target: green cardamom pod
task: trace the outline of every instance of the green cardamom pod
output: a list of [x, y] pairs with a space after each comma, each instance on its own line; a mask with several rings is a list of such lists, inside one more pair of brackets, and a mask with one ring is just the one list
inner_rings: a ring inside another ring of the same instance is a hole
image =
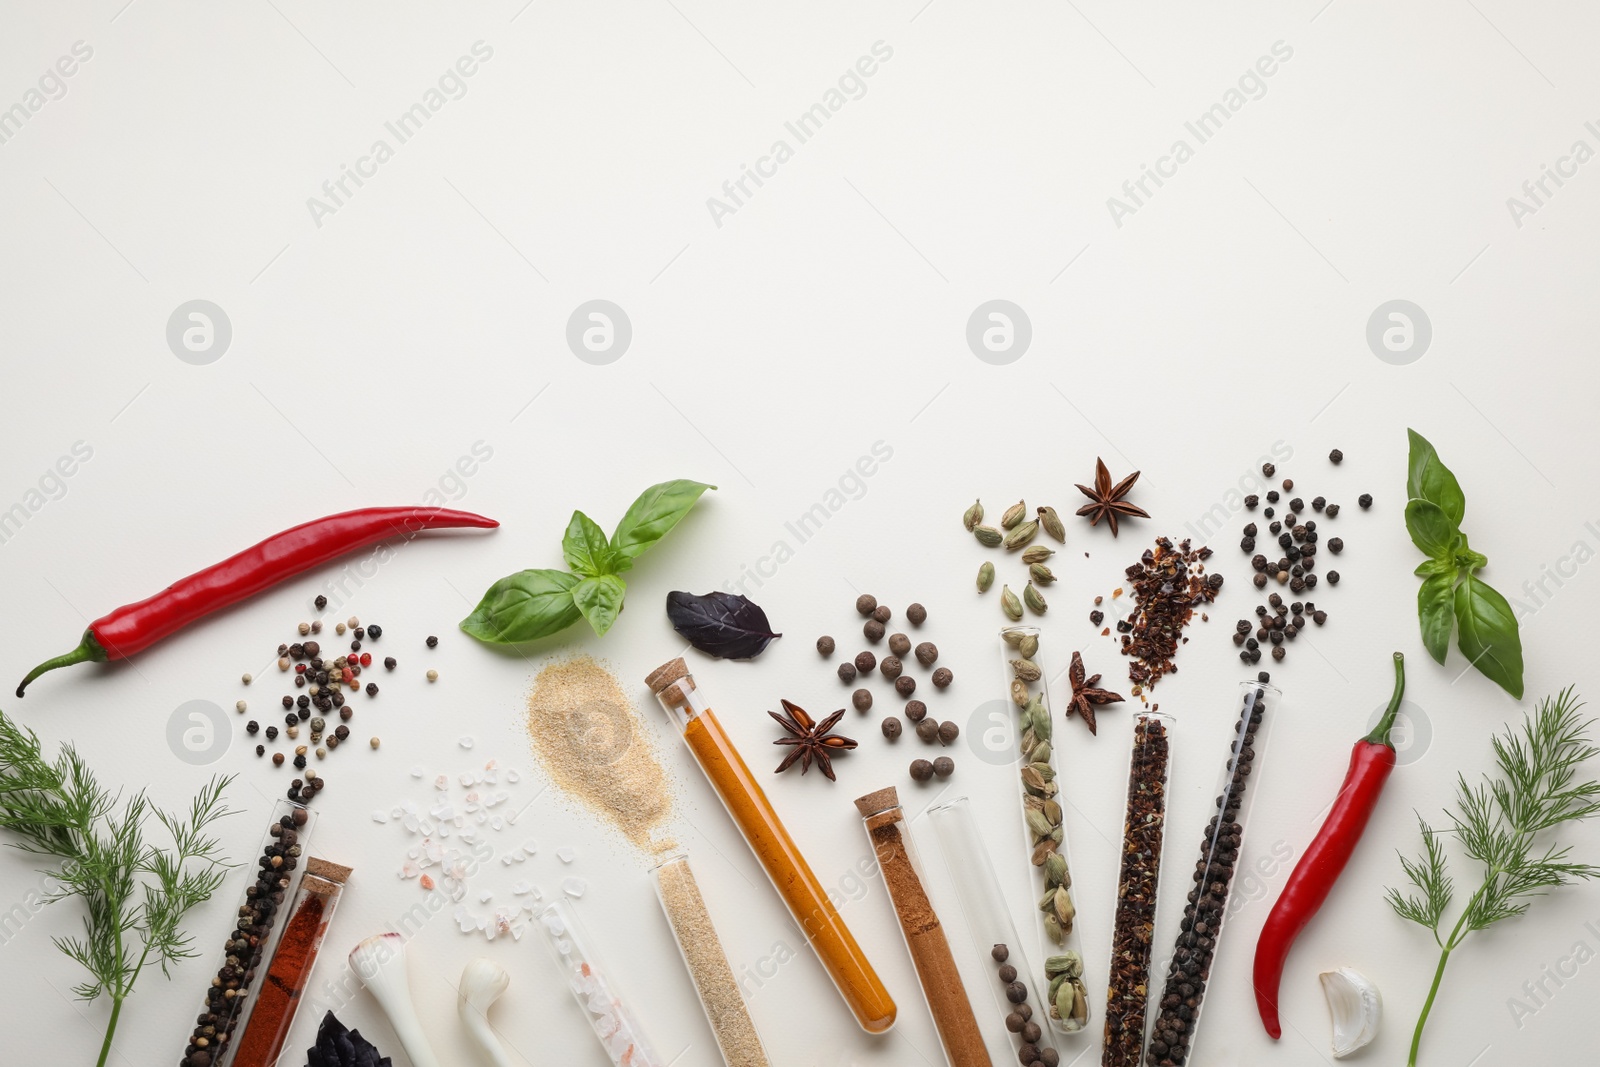
[[1053, 912], [1054, 890], [1054, 886], [1047, 889], [1039, 901], [1036, 909], [1041, 912]]
[[1053, 555], [1054, 551], [1043, 545], [1034, 545], [1027, 548], [1023, 553], [1021, 558], [1024, 563], [1030, 565], [1044, 562]]
[[1044, 867], [1046, 877], [1051, 884], [1058, 886], [1064, 882], [1067, 870], [1066, 860], [1058, 853], [1052, 853], [1046, 860]]
[[1026, 635], [1025, 628], [1009, 627], [1001, 631], [1002, 638], [1007, 645], [1014, 648], [1018, 647]]
[[1029, 633], [1023, 636], [1019, 641], [1016, 646], [1023, 657], [1031, 659], [1037, 654], [1038, 648], [1038, 638], [1036, 634]]
[[1048, 604], [1031, 581], [1025, 587], [1023, 599], [1029, 609], [1038, 614], [1044, 614], [1048, 609]]
[[1043, 781], [1048, 782], [1053, 781], [1056, 776], [1055, 769], [1048, 764], [1044, 763], [1030, 763], [1028, 767], [1038, 773]]
[[1036, 704], [1033, 712], [1030, 717], [1031, 729], [1040, 741], [1051, 741], [1053, 724], [1048, 711], [1041, 702]]
[[1052, 942], [1060, 945], [1064, 940], [1064, 933], [1059, 922], [1053, 913], [1045, 914], [1043, 922], [1044, 929]]
[[1030, 762], [1048, 763], [1052, 753], [1051, 747], [1048, 742], [1039, 741], [1029, 752], [1029, 758]]
[[995, 569], [992, 563], [986, 561], [980, 567], [977, 577], [977, 588], [980, 593], [986, 592], [992, 585], [995, 575]]
[[[1058, 826], [1050, 833], [1049, 838], [1058, 845], [1063, 844], [1064, 831], [1064, 827]], [[1053, 787], [1053, 783], [1047, 783], [1047, 790]]]
[[1055, 842], [1046, 839], [1035, 846], [1031, 859], [1032, 866], [1041, 866], [1045, 862], [1045, 858], [1056, 850], [1057, 846]]
[[1070, 1019], [1075, 1005], [1075, 993], [1070, 983], [1063, 982], [1056, 991], [1052, 1003], [1052, 1016], [1063, 1020]]
[[1044, 964], [1045, 974], [1053, 979], [1058, 977], [1071, 978], [1081, 977], [1083, 969], [1082, 957], [1078, 952], [1069, 951], [1062, 954], [1047, 957]]
[[[1031, 831], [1035, 834], [1036, 838], [1048, 838], [1053, 828], [1041, 811], [1027, 810], [1025, 814], [1026, 820]], [[1046, 865], [1048, 870], [1048, 859]]]
[[1042, 811], [1046, 818], [1050, 820], [1052, 824], [1059, 824], [1063, 816], [1063, 812], [1060, 804], [1053, 800], [1047, 800], [1042, 802]]
[[1005, 539], [1005, 535], [999, 530], [991, 526], [979, 525], [973, 531], [975, 537], [983, 545], [991, 548], [1000, 546]]
[[[1031, 751], [1034, 746], [1038, 741], [1032, 729], [1030, 728], [1023, 732], [1020, 744], [1020, 748], [1023, 753]], [[1031, 800], [1036, 798], [1029, 797], [1025, 799]]]
[[1030, 695], [1026, 684], [1019, 679], [1014, 679], [1010, 685], [1010, 697], [1019, 706], [1026, 707], [1030, 701]]
[[1069, 983], [1074, 991], [1075, 1001], [1071, 1017], [1064, 1018], [1065, 1028], [1068, 1032], [1076, 1032], [1082, 1029], [1086, 1025], [1088, 1018], [1088, 1000], [1086, 988], [1080, 980], [1073, 978]]
[[1009, 551], [1021, 548], [1030, 542], [1037, 534], [1039, 527], [1037, 521], [1029, 520], [1014, 527], [1003, 539], [1004, 547]]
[[1000, 524], [1003, 529], [1010, 530], [1017, 526], [1023, 519], [1026, 514], [1026, 507], [1024, 502], [1020, 501], [1004, 512]]
[[1029, 682], [1038, 681], [1042, 674], [1041, 670], [1038, 665], [1029, 659], [1011, 659], [1010, 665], [1016, 678]]
[[1050, 584], [1056, 582], [1056, 577], [1047, 565], [1039, 562], [1028, 567], [1031, 579], [1042, 584]]
[[976, 501], [965, 512], [963, 518], [965, 529], [969, 532], [973, 532], [982, 521], [984, 516], [984, 509], [980, 501]]
[[1020, 620], [1023, 616], [1023, 606], [1021, 600], [1010, 589], [1008, 585], [1003, 585], [1001, 597], [1001, 605], [1005, 614], [1014, 621]]
[[1041, 525], [1047, 534], [1058, 541], [1064, 543], [1065, 539], [1065, 532], [1064, 525], [1053, 507], [1038, 507], [1037, 514]]
[[1024, 803], [1025, 811], [1029, 810], [1043, 812], [1046, 801], [1036, 797], [1024, 794]]
[[1024, 787], [1027, 791], [1036, 795], [1044, 795], [1046, 782], [1039, 774], [1032, 764], [1023, 768], [1020, 774]]
[[1076, 911], [1069, 892], [1064, 888], [1058, 888], [1055, 897], [1055, 913], [1062, 925], [1064, 931], [1071, 931]]

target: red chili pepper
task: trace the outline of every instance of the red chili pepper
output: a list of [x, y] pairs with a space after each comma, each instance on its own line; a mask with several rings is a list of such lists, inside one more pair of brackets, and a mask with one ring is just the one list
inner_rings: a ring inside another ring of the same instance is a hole
[[1351, 856], [1371, 816], [1386, 781], [1396, 764], [1396, 751], [1388, 738], [1401, 704], [1405, 683], [1402, 653], [1394, 652], [1395, 678], [1394, 692], [1382, 718], [1370, 734], [1355, 744], [1344, 783], [1324, 823], [1294, 869], [1260, 932], [1256, 949], [1253, 979], [1259, 1013], [1268, 1034], [1275, 1040], [1282, 1035], [1277, 1002], [1283, 968], [1294, 941], [1323, 904]]
[[89, 625], [77, 649], [35, 667], [16, 690], [18, 698], [35, 678], [48, 671], [86, 661], [101, 662], [126, 659], [189, 624], [336, 557], [388, 538], [439, 528], [496, 528], [497, 520], [466, 512], [432, 507], [391, 507], [354, 510], [307, 522], [273, 536], [213, 566], [186, 577], [146, 600], [118, 608]]

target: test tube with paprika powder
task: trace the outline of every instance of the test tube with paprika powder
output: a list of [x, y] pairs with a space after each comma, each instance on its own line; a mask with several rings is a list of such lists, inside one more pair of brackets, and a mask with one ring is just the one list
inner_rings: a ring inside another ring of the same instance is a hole
[[646, 680], [755, 855], [861, 1027], [870, 1033], [884, 1033], [893, 1026], [897, 1010], [893, 999], [854, 938], [715, 715], [698, 691], [683, 659], [677, 658], [654, 670]]

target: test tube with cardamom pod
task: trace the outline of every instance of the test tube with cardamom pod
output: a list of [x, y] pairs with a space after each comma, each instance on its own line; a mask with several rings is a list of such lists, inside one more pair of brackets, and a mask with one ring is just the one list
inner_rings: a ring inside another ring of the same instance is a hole
[[1082, 952], [1077, 930], [1077, 908], [1058, 777], [1054, 727], [1045, 672], [1039, 653], [1039, 627], [1022, 625], [1000, 630], [1002, 663], [1008, 704], [1015, 712], [1019, 759], [1015, 766], [1025, 854], [1034, 874], [1041, 955], [1046, 959], [1047, 1005], [1042, 1014], [1057, 1035], [1084, 1035], [1089, 1016], [1088, 994], [1082, 975]]
[[1119, 880], [1107, 985], [1107, 1002], [1101, 1067], [1139, 1067], [1143, 1053], [1151, 985], [1150, 976], [1159, 877], [1165, 840], [1167, 785], [1170, 776], [1172, 716], [1147, 709], [1134, 715]]
[[929, 807], [928, 814], [967, 926], [974, 952], [995, 972], [995, 980], [989, 983], [1000, 1019], [1005, 1020], [1019, 1062], [1054, 1067], [1060, 1062], [1059, 1051], [1053, 1047], [1052, 1033], [1035, 1023], [1032, 1015], [1046, 1003], [1040, 971], [1031, 966], [1029, 951], [1017, 931], [966, 796]]
[[652, 869], [652, 878], [659, 900], [727, 1067], [770, 1067], [766, 1051], [750, 1015], [686, 854], [676, 853]]
[[1259, 782], [1259, 760], [1280, 694], [1263, 671], [1257, 680], [1240, 684], [1242, 694], [1216, 790], [1212, 815], [1203, 832], [1191, 888], [1156, 1009], [1156, 1016], [1146, 1049], [1147, 1067], [1178, 1067], [1192, 1062], [1193, 1044], [1230, 902], [1233, 877], [1239, 866], [1248, 814]]
[[893, 1026], [896, 1015], [895, 1003], [772, 806], [690, 674], [684, 661], [677, 657], [654, 671], [645, 679], [727, 811], [861, 1027], [870, 1033], [884, 1033]]

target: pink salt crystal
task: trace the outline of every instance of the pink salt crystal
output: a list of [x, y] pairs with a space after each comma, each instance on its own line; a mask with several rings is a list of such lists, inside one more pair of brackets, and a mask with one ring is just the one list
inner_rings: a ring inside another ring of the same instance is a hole
[[419, 884], [424, 891], [432, 891], [435, 887], [435, 883], [432, 877], [424, 873], [420, 878]]

